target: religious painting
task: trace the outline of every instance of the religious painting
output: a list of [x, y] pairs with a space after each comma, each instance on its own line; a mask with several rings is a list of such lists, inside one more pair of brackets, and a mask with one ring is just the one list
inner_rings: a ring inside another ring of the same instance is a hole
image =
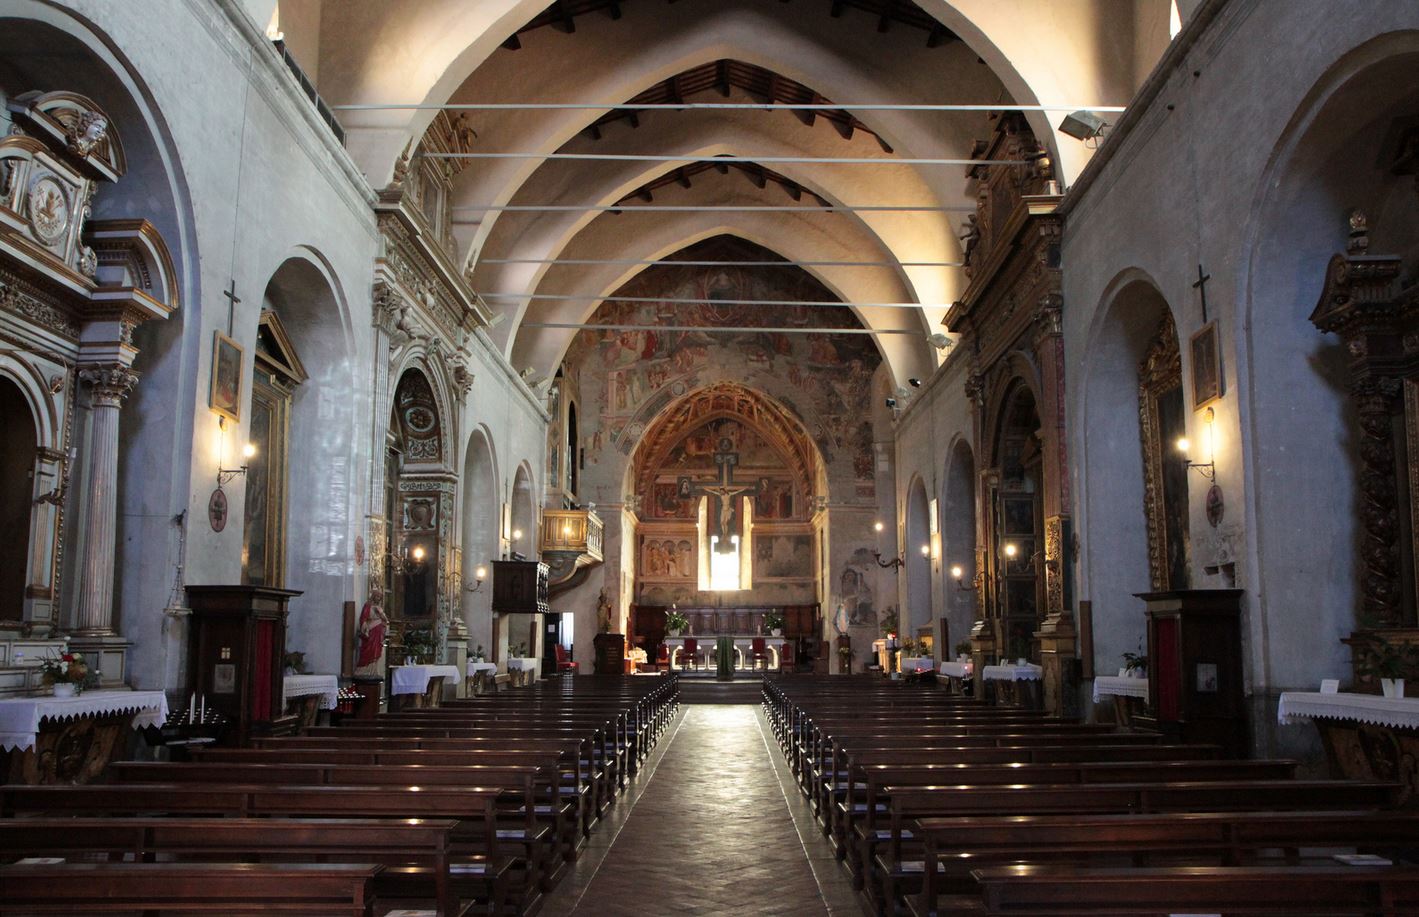
[[786, 579], [811, 579], [813, 575], [812, 557], [812, 534], [774, 534], [755, 537], [755, 579], [781, 580]]
[[754, 495], [755, 518], [759, 520], [784, 520], [794, 518], [794, 492], [793, 483], [790, 479], [762, 476], [758, 477], [758, 492]]
[[653, 518], [670, 519], [693, 519], [695, 499], [690, 495], [688, 478], [678, 481], [657, 481], [653, 488], [648, 514]]
[[1221, 397], [1221, 381], [1219, 348], [1216, 321], [1208, 323], [1192, 336], [1190, 344], [1193, 379], [1193, 409], [1198, 410]]
[[681, 580], [694, 579], [696, 575], [696, 552], [692, 538], [685, 534], [649, 532], [642, 536], [640, 566], [642, 579], [669, 580]]
[[216, 414], [237, 423], [240, 419], [243, 348], [234, 340], [218, 330], [214, 335], [214, 346], [209, 397], [209, 406]]

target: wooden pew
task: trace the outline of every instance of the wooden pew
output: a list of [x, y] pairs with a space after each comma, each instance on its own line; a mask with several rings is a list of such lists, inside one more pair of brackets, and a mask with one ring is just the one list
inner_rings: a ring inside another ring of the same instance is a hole
[[455, 917], [480, 905], [473, 903], [461, 910], [456, 881], [451, 876], [450, 836], [458, 823], [452, 820], [365, 820], [355, 819], [283, 820], [276, 831], [270, 819], [227, 818], [214, 825], [212, 819], [158, 818], [29, 818], [10, 823], [0, 833], [0, 858], [11, 860], [23, 857], [105, 857], [111, 860], [137, 862], [231, 858], [233, 862], [317, 859], [322, 862], [383, 865], [384, 869], [375, 877], [374, 892], [383, 897], [431, 899], [440, 917]]
[[163, 913], [230, 915], [260, 915], [267, 914], [372, 916], [374, 901], [370, 887], [383, 868], [372, 864], [122, 864], [77, 863], [52, 865], [13, 864], [0, 867], [0, 901], [7, 916], [50, 914]]
[[1167, 915], [1181, 912], [1243, 914], [1249, 917], [1342, 917], [1410, 917], [1419, 912], [1419, 869], [1412, 867], [1359, 867], [1347, 866], [1285, 867], [1205, 867], [1097, 869], [1049, 865], [1020, 865], [979, 869], [973, 873], [983, 892], [984, 913], [994, 915], [1021, 914]]
[[[926, 848], [920, 867], [922, 893], [911, 902], [913, 912], [922, 917], [938, 915], [938, 895], [980, 896], [971, 871], [986, 866], [1024, 862], [1081, 865], [1122, 858], [1134, 866], [1164, 865], [1172, 861], [1190, 860], [1194, 865], [1238, 866], [1254, 864], [1266, 850], [1280, 850], [1286, 863], [1297, 864], [1301, 848], [1349, 848], [1366, 851], [1398, 847], [1414, 851], [1419, 844], [1419, 811], [1404, 810], [1346, 811], [1267, 811], [1102, 815], [929, 818], [917, 821], [916, 831]], [[883, 889], [883, 900], [895, 901], [895, 889], [889, 885]], [[905, 873], [915, 872], [917, 864], [903, 863]]]
[[[510, 859], [500, 854], [496, 834], [496, 804], [505, 792], [500, 788], [421, 786], [417, 789], [398, 786], [275, 786], [199, 783], [165, 783], [161, 784], [123, 784], [121, 791], [112, 786], [0, 786], [0, 818], [15, 819], [25, 816], [162, 815], [255, 818], [314, 818], [329, 817], [454, 819], [460, 822], [453, 839], [454, 851], [469, 882], [474, 882], [480, 868], [488, 900], [502, 900], [510, 883]], [[517, 888], [525, 902], [536, 900], [537, 890], [528, 876]]]

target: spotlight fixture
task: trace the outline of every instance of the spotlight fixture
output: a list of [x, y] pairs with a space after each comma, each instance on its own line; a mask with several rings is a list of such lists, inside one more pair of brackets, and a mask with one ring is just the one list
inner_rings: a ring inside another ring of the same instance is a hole
[[1067, 116], [1058, 128], [1062, 133], [1081, 141], [1087, 141], [1100, 137], [1107, 124], [1102, 118], [1092, 112], [1085, 110], [1078, 110]]
[[898, 403], [896, 399], [888, 396], [885, 400], [885, 406], [890, 409], [896, 409]]
[[945, 350], [951, 347], [954, 342], [947, 334], [937, 332], [933, 334], [929, 337], [929, 341], [933, 346], [939, 350]]
[[921, 387], [922, 383], [919, 378], [909, 378], [908, 382], [912, 387], [917, 388]]

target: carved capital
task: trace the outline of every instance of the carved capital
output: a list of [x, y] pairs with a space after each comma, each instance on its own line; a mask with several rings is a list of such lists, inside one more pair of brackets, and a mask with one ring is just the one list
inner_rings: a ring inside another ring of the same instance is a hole
[[101, 364], [81, 368], [78, 374], [80, 382], [91, 387], [91, 397], [94, 406], [120, 407], [139, 380], [140, 375], [128, 367], [121, 364]]

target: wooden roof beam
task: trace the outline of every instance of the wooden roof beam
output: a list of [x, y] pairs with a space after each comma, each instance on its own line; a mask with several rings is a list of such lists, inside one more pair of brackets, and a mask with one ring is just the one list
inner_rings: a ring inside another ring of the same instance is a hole
[[878, 33], [886, 33], [892, 20], [896, 5], [896, 0], [887, 0], [885, 7], [879, 19], [877, 30]]
[[571, 34], [575, 33], [575, 28], [574, 17], [564, 0], [555, 0], [556, 13], [560, 15], [557, 21], [557, 27], [566, 34]]
[[691, 188], [692, 183], [685, 167], [680, 167], [676, 173], [676, 177], [677, 181], [683, 188], [687, 189]]
[[[816, 110], [811, 109], [807, 110], [793, 110], [793, 114], [807, 127], [811, 127], [815, 124], [817, 114]], [[811, 94], [809, 104], [821, 104], [822, 98], [816, 91]]]
[[731, 93], [731, 85], [729, 73], [729, 61], [726, 59], [720, 59], [715, 66], [715, 84], [722, 97], [728, 98]]
[[612, 20], [619, 20], [622, 15], [619, 2], [611, 2], [607, 8], [607, 13]]

